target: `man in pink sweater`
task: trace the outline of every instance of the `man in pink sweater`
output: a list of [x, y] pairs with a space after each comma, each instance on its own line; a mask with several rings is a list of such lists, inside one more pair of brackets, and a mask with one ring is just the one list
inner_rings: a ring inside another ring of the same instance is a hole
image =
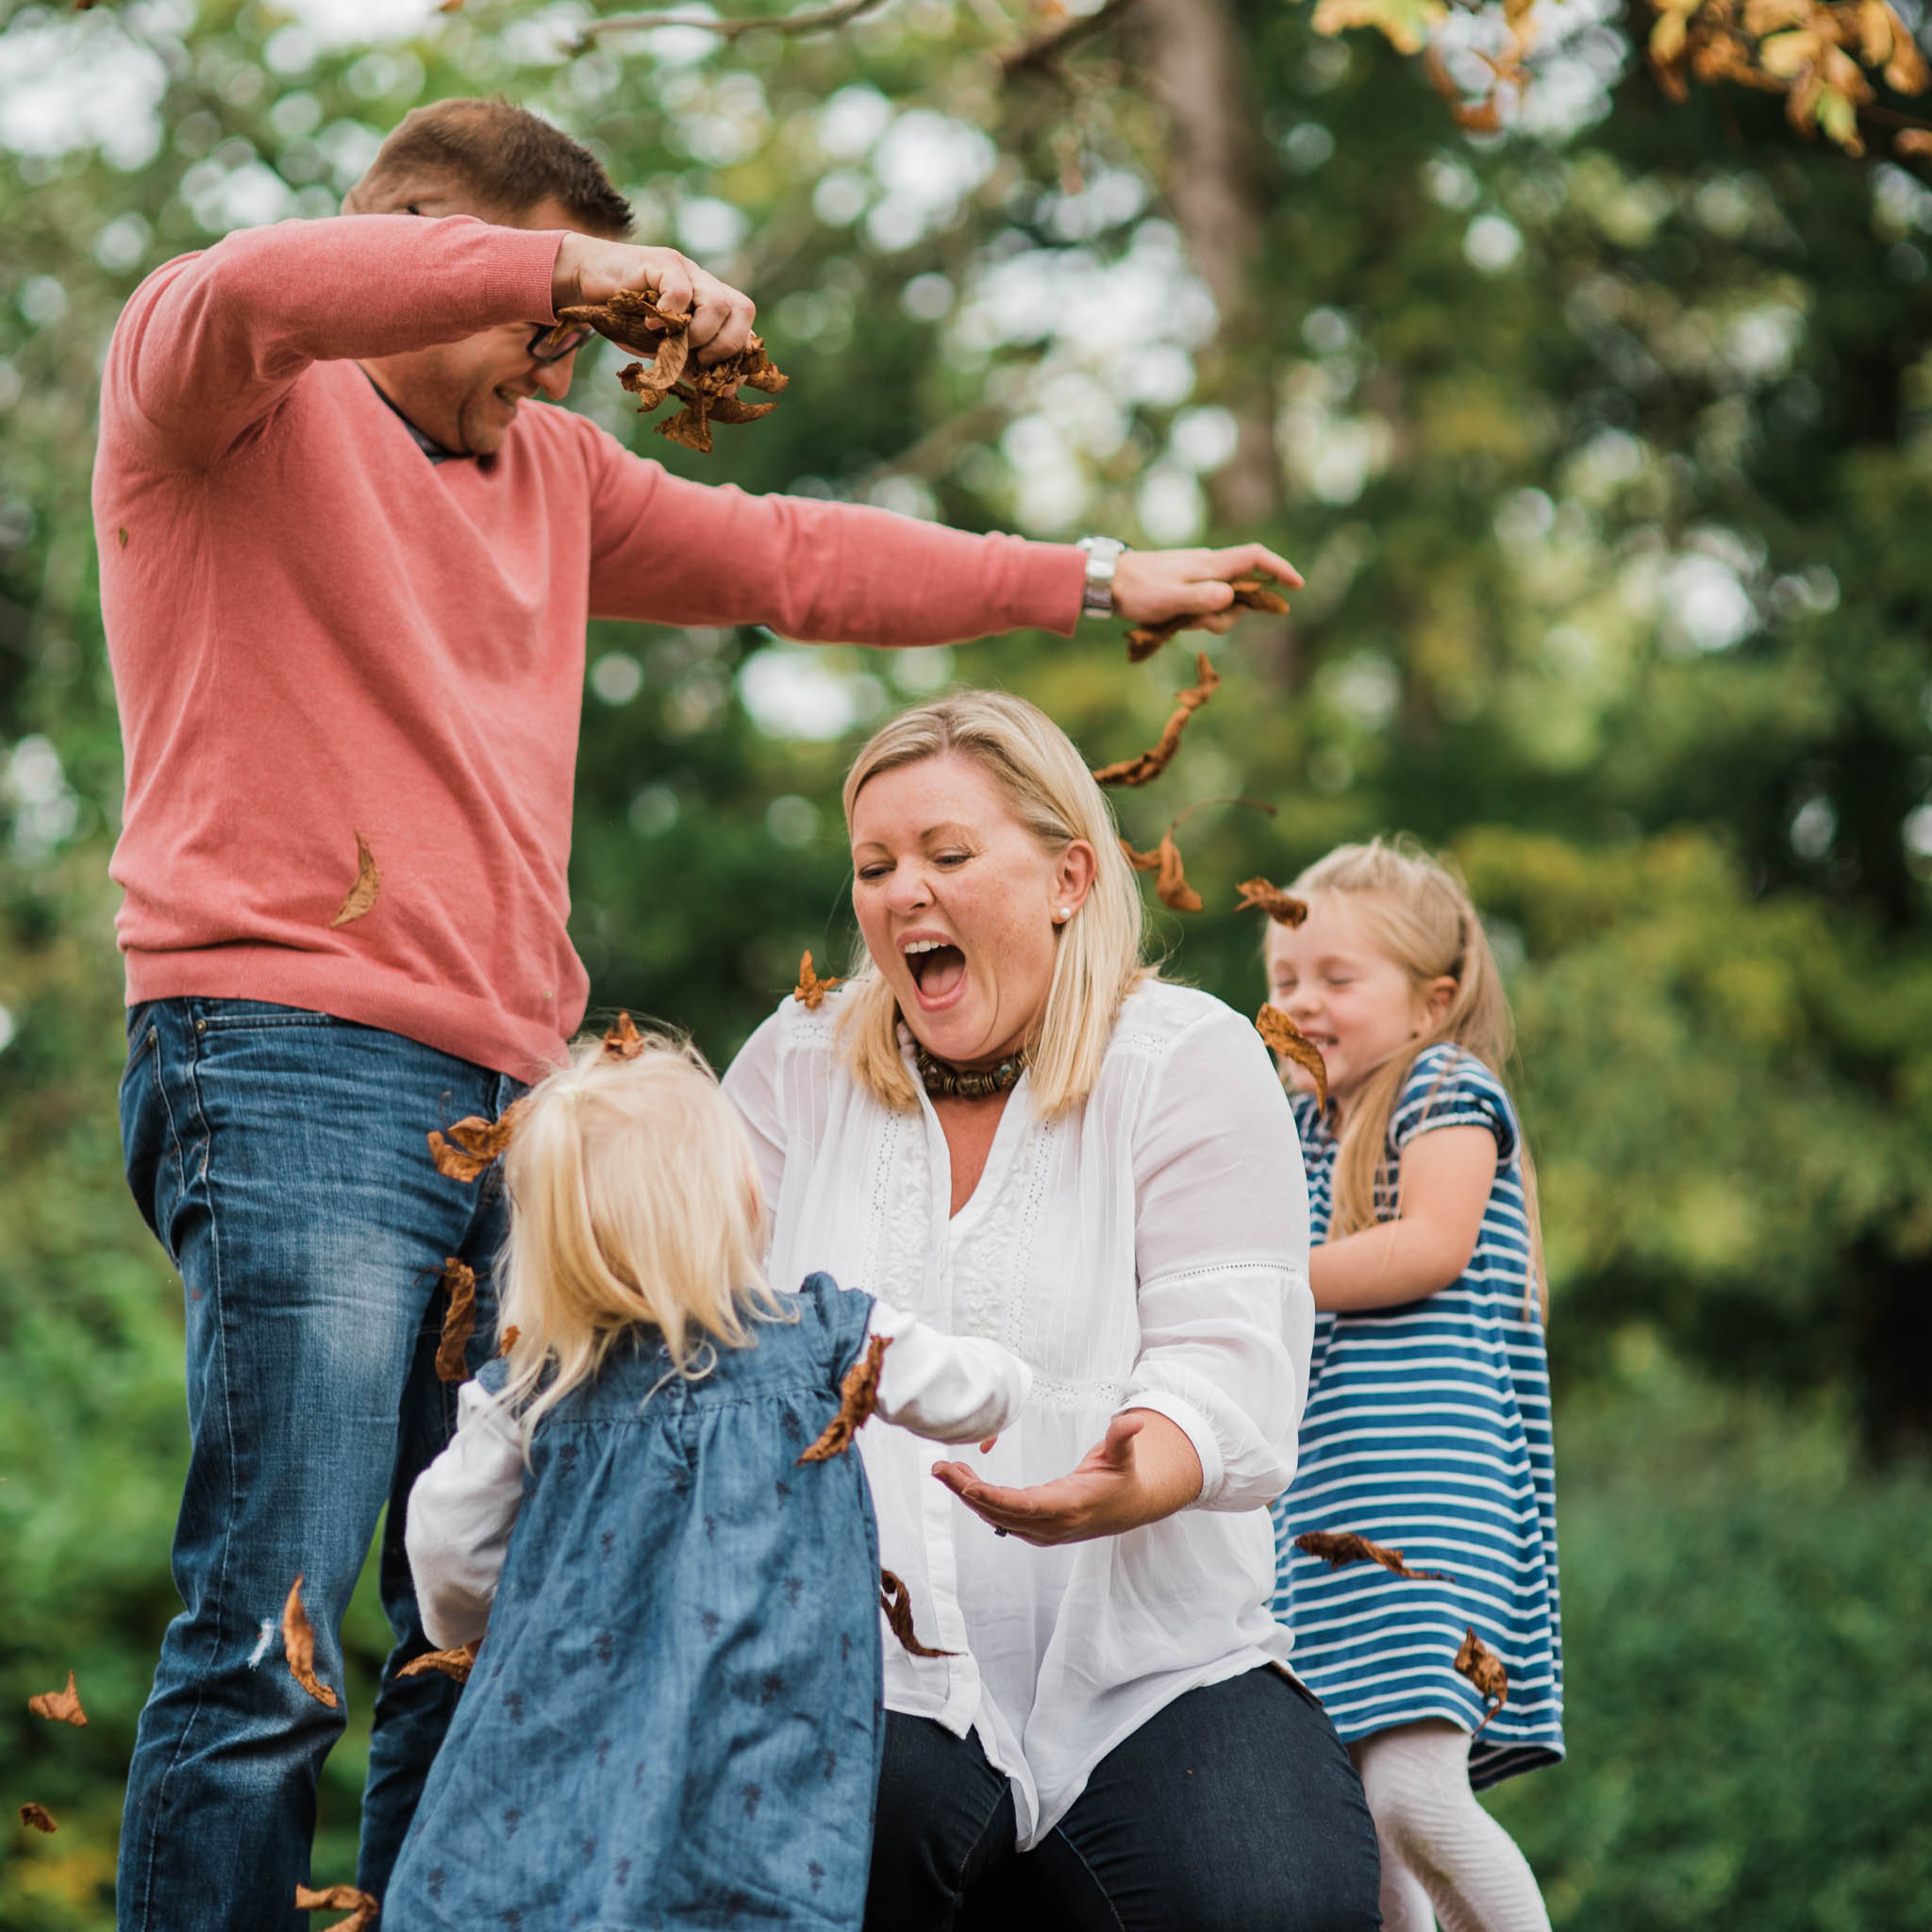
[[[766, 497], [677, 480], [563, 408], [578, 339], [548, 341], [557, 308], [645, 286], [685, 309], [704, 360], [743, 346], [753, 305], [673, 251], [625, 243], [630, 213], [591, 157], [544, 123], [499, 102], [444, 102], [404, 122], [336, 219], [252, 230], [163, 266], [129, 301], [107, 361], [94, 493], [105, 617], [126, 747], [125, 824], [114, 859], [130, 1011], [122, 1119], [131, 1187], [185, 1282], [191, 1459], [173, 1566], [185, 1608], [170, 1626], [130, 1769], [117, 1897], [123, 1932], [293, 1932], [323, 1758], [342, 1727], [341, 1620], [385, 1503], [380, 1590], [396, 1639], [375, 1706], [358, 1884], [380, 1894], [458, 1691], [445, 1676], [398, 1674], [425, 1649], [401, 1541], [408, 1487], [452, 1431], [455, 1390], [435, 1372], [446, 1257], [479, 1274], [472, 1372], [493, 1344], [489, 1269], [504, 1229], [495, 1193], [437, 1174], [424, 1134], [464, 1114], [496, 1115], [582, 1021], [588, 979], [566, 937], [572, 797], [587, 617], [767, 626], [793, 638], [916, 646], [1024, 626], [1071, 633], [1085, 603], [1141, 622], [1191, 613], [1223, 629], [1236, 574], [1295, 575], [1264, 548], [1122, 555], [1100, 540], [1083, 549], [956, 532], [866, 508]], [[283, 1603], [299, 1574], [324, 1696], [304, 1689], [281, 1661]]]

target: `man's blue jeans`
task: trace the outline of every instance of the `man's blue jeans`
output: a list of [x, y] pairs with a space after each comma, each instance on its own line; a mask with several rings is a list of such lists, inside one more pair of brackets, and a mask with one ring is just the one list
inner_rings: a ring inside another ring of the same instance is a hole
[[380, 1564], [381, 1598], [396, 1639], [376, 1700], [357, 1883], [380, 1896], [459, 1688], [436, 1673], [398, 1682], [399, 1665], [430, 1647], [421, 1629], [403, 1544], [405, 1501], [415, 1477], [453, 1432], [456, 1391], [435, 1376], [445, 1257], [458, 1257], [478, 1272], [478, 1321], [468, 1357], [473, 1371], [493, 1348], [494, 1297], [489, 1274], [505, 1228], [496, 1178], [466, 1186], [437, 1174], [425, 1133], [468, 1114], [497, 1115], [519, 1091], [507, 1077], [384, 1031], [262, 1002], [182, 998], [134, 1008], [120, 1107], [128, 1176], [136, 1200], [184, 1280], [191, 1458], [172, 1560], [184, 1609], [168, 1628], [129, 1772], [116, 1895], [120, 1932], [298, 1932], [294, 1888], [308, 1878], [319, 1769], [346, 1719], [302, 1690], [287, 1669], [279, 1629], [284, 1603], [296, 1575], [316, 1634], [316, 1674], [343, 1695], [340, 1624], [384, 1504], [391, 1506]]

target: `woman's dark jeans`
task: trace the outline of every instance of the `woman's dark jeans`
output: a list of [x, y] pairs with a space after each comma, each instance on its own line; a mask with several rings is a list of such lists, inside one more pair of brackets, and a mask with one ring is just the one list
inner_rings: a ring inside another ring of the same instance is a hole
[[1072, 1809], [1031, 1853], [1014, 1851], [1015, 1815], [1009, 1782], [991, 1766], [975, 1738], [958, 1739], [934, 1721], [889, 1713], [865, 1932], [938, 1932], [954, 1927], [1012, 1932], [1033, 1925], [1093, 1932], [1360, 1932], [1379, 1926], [1377, 1840], [1357, 1775], [1329, 1720], [1307, 1691], [1266, 1667], [1182, 1695], [1101, 1760]]

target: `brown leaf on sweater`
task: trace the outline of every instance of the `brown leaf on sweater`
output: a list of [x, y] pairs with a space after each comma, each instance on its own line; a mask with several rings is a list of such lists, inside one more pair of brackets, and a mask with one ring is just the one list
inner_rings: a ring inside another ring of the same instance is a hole
[[125, 549], [127, 545], [129, 540], [127, 528], [120, 525], [117, 529], [117, 540], [119, 547]]
[[1288, 1016], [1272, 1005], [1264, 1005], [1257, 1013], [1255, 1024], [1265, 1043], [1276, 1054], [1292, 1060], [1306, 1071], [1315, 1082], [1319, 1106], [1325, 1110], [1328, 1098], [1326, 1068], [1319, 1049], [1307, 1038]]
[[1137, 788], [1149, 782], [1167, 768], [1175, 754], [1191, 716], [1212, 696], [1222, 679], [1205, 652], [1197, 653], [1196, 685], [1176, 693], [1176, 708], [1171, 715], [1158, 743], [1140, 757], [1093, 770], [1092, 776], [1101, 786], [1121, 785]]
[[379, 893], [381, 878], [369, 846], [360, 833], [357, 832], [358, 871], [355, 880], [338, 910], [329, 923], [331, 928], [339, 927], [364, 916], [375, 907]]
[[308, 1693], [329, 1708], [338, 1708], [339, 1699], [335, 1690], [318, 1678], [314, 1670], [314, 1634], [300, 1594], [302, 1576], [298, 1574], [291, 1588], [284, 1608], [282, 1629], [286, 1658], [291, 1674]]
[[475, 1640], [458, 1648], [422, 1654], [399, 1669], [398, 1678], [411, 1677], [434, 1672], [449, 1677], [459, 1684], [467, 1682], [475, 1662], [481, 1640]]
[[[1177, 633], [1198, 622], [1195, 614], [1185, 614], [1152, 625], [1136, 626], [1127, 633], [1126, 641], [1129, 661], [1139, 663], [1149, 658]], [[1246, 578], [1232, 581], [1233, 597], [1231, 608], [1248, 608], [1283, 615], [1291, 608], [1286, 599], [1257, 579]]]
[[459, 1383], [469, 1378], [469, 1372], [464, 1357], [475, 1326], [475, 1274], [472, 1268], [453, 1256], [445, 1260], [441, 1277], [447, 1303], [434, 1367], [439, 1379], [446, 1383]]
[[297, 1910], [348, 1909], [350, 1916], [334, 1922], [325, 1932], [364, 1932], [380, 1916], [377, 1899], [348, 1885], [338, 1885], [319, 1890], [298, 1885], [296, 1889], [295, 1907]]
[[844, 982], [839, 977], [820, 978], [814, 970], [812, 953], [808, 949], [802, 956], [798, 984], [793, 991], [793, 998], [812, 1010], [816, 1010], [828, 991]]
[[29, 1698], [27, 1707], [31, 1713], [50, 1721], [65, 1723], [77, 1727], [86, 1727], [88, 1719], [77, 1692], [75, 1673], [70, 1670], [65, 1690], [35, 1695]]
[[52, 1813], [37, 1802], [30, 1802], [19, 1806], [19, 1813], [22, 1824], [44, 1834], [51, 1834], [58, 1830], [58, 1824]]
[[1382, 1546], [1355, 1532], [1306, 1532], [1292, 1539], [1295, 1547], [1326, 1562], [1332, 1570], [1364, 1559], [1380, 1565], [1395, 1575], [1408, 1580], [1448, 1580], [1443, 1573], [1412, 1570], [1407, 1566], [1401, 1549]]
[[816, 1441], [798, 1456], [799, 1464], [826, 1460], [845, 1450], [875, 1407], [879, 1374], [891, 1338], [874, 1335], [869, 1341], [865, 1352], [846, 1373], [841, 1383], [841, 1407]]
[[882, 1568], [880, 1574], [881, 1593], [880, 1606], [896, 1639], [909, 1655], [919, 1657], [937, 1657], [955, 1656], [958, 1653], [927, 1647], [917, 1637], [913, 1622], [908, 1588], [895, 1574]]
[[1454, 1659], [1454, 1669], [1469, 1679], [1483, 1698], [1495, 1700], [1472, 1736], [1477, 1736], [1507, 1700], [1507, 1675], [1499, 1657], [1486, 1646], [1470, 1625]]
[[479, 1116], [471, 1116], [456, 1122], [445, 1132], [431, 1130], [426, 1140], [436, 1167], [444, 1176], [466, 1182], [475, 1180], [507, 1150], [525, 1104], [519, 1099], [492, 1123]]
[[1300, 925], [1307, 918], [1308, 909], [1306, 903], [1263, 878], [1257, 877], [1240, 883], [1237, 890], [1241, 894], [1236, 910], [1258, 909], [1266, 912], [1272, 921], [1292, 927]]

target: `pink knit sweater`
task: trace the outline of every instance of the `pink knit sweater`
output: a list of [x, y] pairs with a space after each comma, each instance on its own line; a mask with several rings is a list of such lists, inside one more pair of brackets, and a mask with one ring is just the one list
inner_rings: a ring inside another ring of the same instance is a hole
[[[496, 457], [431, 464], [351, 358], [403, 352], [506, 322], [548, 320], [558, 233], [501, 229], [472, 220], [365, 215], [242, 232], [158, 270], [128, 303], [108, 358], [93, 492], [106, 626], [127, 753], [125, 827], [113, 859], [130, 1004], [171, 995], [247, 997], [291, 1005], [392, 1030], [493, 1069], [525, 1077], [555, 1058], [585, 1012], [588, 979], [566, 937], [573, 785], [589, 615], [685, 625], [763, 624], [791, 638], [898, 644], [941, 642], [1026, 625], [1070, 632], [1079, 608], [1082, 558], [1074, 548], [959, 533], [865, 508], [741, 493], [676, 479], [567, 409], [529, 402]], [[381, 874], [373, 910], [331, 926], [357, 873], [359, 836]]]

